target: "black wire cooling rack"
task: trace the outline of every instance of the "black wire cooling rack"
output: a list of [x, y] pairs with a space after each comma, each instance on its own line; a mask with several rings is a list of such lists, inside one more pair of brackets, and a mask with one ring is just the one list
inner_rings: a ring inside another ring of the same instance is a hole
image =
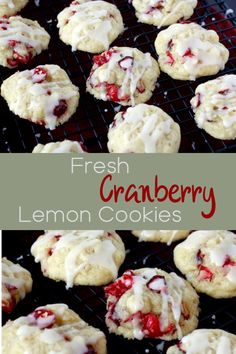
[[[18, 118], [11, 113], [3, 99], [0, 99], [1, 118], [0, 123], [0, 152], [30, 152], [37, 143], [46, 143], [67, 138], [82, 141], [89, 152], [107, 152], [107, 130], [114, 117], [115, 113], [121, 109], [119, 105], [109, 102], [98, 101], [85, 91], [85, 84], [92, 65], [92, 55], [79, 51], [72, 53], [70, 48], [59, 40], [56, 16], [64, 7], [69, 5], [70, 1], [56, 0], [40, 0], [40, 6], [36, 6], [32, 0], [22, 12], [22, 16], [37, 20], [51, 35], [49, 49], [33, 59], [28, 65], [20, 68], [21, 70], [33, 68], [37, 65], [51, 63], [57, 64], [66, 70], [74, 84], [80, 88], [81, 95], [79, 108], [71, 120], [53, 131], [49, 131], [43, 127]], [[232, 141], [216, 140], [203, 131], [197, 128], [195, 124], [189, 102], [197, 85], [208, 80], [209, 78], [201, 79], [194, 83], [174, 80], [162, 73], [152, 98], [149, 103], [158, 105], [173, 117], [181, 125], [182, 139], [180, 152], [236, 152], [236, 140]], [[191, 20], [202, 25], [206, 28], [216, 30], [220, 37], [221, 41], [230, 51], [230, 59], [226, 66], [225, 70], [218, 75], [235, 72], [236, 64], [236, 18], [232, 11], [227, 11], [228, 7], [224, 0], [200, 0]], [[124, 20], [126, 31], [112, 45], [136, 47], [145, 52], [149, 52], [157, 59], [153, 43], [158, 32], [155, 26], [145, 25], [137, 22], [134, 9], [128, 0], [113, 0], [121, 12]], [[1, 68], [0, 73], [1, 82], [15, 71]]]
[[[169, 346], [175, 343], [156, 340], [145, 339], [141, 341], [135, 340], [125, 340], [123, 337], [109, 334], [105, 324], [104, 317], [106, 312], [105, 307], [105, 301], [103, 287], [96, 287], [78, 286], [68, 290], [65, 289], [65, 283], [61, 282], [55, 282], [42, 276], [40, 269], [40, 265], [35, 263], [33, 258], [30, 254], [30, 248], [34, 240], [43, 232], [37, 231], [3, 231], [2, 241], [3, 255], [8, 257], [11, 260], [20, 264], [31, 272], [33, 279], [33, 291], [29, 294], [16, 307], [11, 315], [3, 315], [3, 324], [9, 319], [15, 319], [21, 316], [26, 315], [32, 311], [37, 307], [52, 303], [65, 303], [76, 312], [87, 322], [105, 332], [107, 338], [108, 348], [108, 354], [118, 354], [122, 353], [137, 354], [164, 354]], [[146, 243], [140, 242], [127, 231], [118, 231], [124, 241], [127, 252], [126, 259], [119, 272], [120, 276], [126, 269], [135, 269], [143, 267], [159, 267], [169, 272], [173, 271], [180, 274], [174, 265], [173, 260], [173, 249], [177, 243], [168, 246], [158, 243]], [[220, 328], [230, 332], [236, 334], [236, 298], [217, 300], [200, 294], [200, 306], [201, 310], [199, 318], [199, 328]]]

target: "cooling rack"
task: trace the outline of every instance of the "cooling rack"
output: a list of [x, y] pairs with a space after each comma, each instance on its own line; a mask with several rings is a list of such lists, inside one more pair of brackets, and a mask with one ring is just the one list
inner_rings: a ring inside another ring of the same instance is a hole
[[[175, 342], [168, 342], [152, 339], [145, 339], [141, 341], [135, 340], [125, 340], [123, 337], [109, 334], [104, 321], [105, 311], [105, 301], [103, 287], [76, 286], [69, 290], [65, 290], [65, 283], [61, 282], [55, 282], [42, 276], [40, 269], [40, 265], [35, 263], [33, 258], [30, 254], [30, 248], [34, 240], [43, 232], [37, 231], [4, 231], [2, 236], [3, 256], [7, 256], [11, 260], [20, 264], [31, 272], [34, 281], [32, 292], [26, 296], [26, 298], [19, 303], [11, 315], [3, 315], [3, 323], [9, 319], [15, 319], [20, 316], [28, 314], [37, 307], [50, 303], [65, 303], [72, 309], [80, 315], [82, 319], [105, 332], [108, 344], [108, 354], [115, 354], [125, 353], [134, 354], [162, 354], [166, 353], [167, 348]], [[169, 272], [173, 271], [180, 274], [174, 265], [173, 260], [173, 249], [177, 243], [168, 246], [158, 243], [149, 243], [137, 242], [137, 238], [133, 237], [128, 231], [119, 231], [125, 245], [127, 252], [126, 259], [119, 272], [120, 276], [126, 269], [135, 269], [143, 267], [158, 267]], [[200, 295], [200, 306], [201, 310], [199, 318], [199, 328], [220, 328], [230, 332], [236, 334], [236, 298], [232, 299], [225, 299], [217, 300], [204, 295]]]
[[[0, 123], [0, 152], [30, 152], [37, 143], [46, 143], [67, 138], [82, 141], [89, 152], [107, 152], [107, 130], [115, 115], [122, 107], [115, 103], [98, 101], [85, 91], [85, 86], [92, 64], [92, 55], [78, 51], [72, 53], [70, 48], [59, 40], [56, 17], [64, 7], [69, 5], [70, 1], [56, 0], [41, 0], [38, 8], [32, 0], [27, 7], [21, 12], [22, 16], [37, 20], [51, 35], [49, 49], [33, 59], [28, 65], [20, 68], [21, 70], [33, 68], [37, 65], [51, 63], [57, 64], [66, 70], [74, 84], [80, 88], [81, 95], [79, 108], [71, 120], [53, 131], [49, 131], [43, 127], [18, 118], [11, 113], [3, 99], [0, 99], [1, 118]], [[180, 124], [182, 136], [180, 152], [236, 152], [236, 141], [225, 141], [214, 139], [202, 130], [198, 129], [194, 121], [189, 102], [197, 85], [208, 80], [209, 78], [200, 79], [195, 82], [176, 81], [162, 73], [152, 98], [149, 103], [160, 106]], [[200, 0], [191, 20], [196, 22], [208, 29], [215, 29], [220, 37], [221, 41], [230, 51], [230, 59], [224, 71], [219, 74], [235, 73], [236, 63], [236, 18], [234, 13], [230, 11], [224, 0]], [[153, 43], [158, 32], [156, 27], [137, 22], [134, 9], [128, 0], [114, 0], [113, 3], [117, 5], [122, 14], [126, 30], [112, 45], [136, 47], [144, 52], [149, 52], [157, 59]], [[16, 71], [1, 67], [0, 74], [1, 82]], [[214, 80], [215, 76], [210, 78]]]

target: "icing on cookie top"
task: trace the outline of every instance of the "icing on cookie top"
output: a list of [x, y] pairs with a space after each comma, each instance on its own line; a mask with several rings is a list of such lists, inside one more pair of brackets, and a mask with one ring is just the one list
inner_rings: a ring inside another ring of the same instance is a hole
[[[90, 348], [92, 354], [96, 354], [93, 346], [100, 338], [104, 337], [104, 334], [98, 330], [89, 326], [75, 314], [70, 319], [68, 316], [72, 315], [68, 313], [68, 306], [64, 304], [54, 304], [37, 308], [36, 310], [27, 316], [16, 319], [12, 324], [17, 328], [16, 335], [20, 340], [32, 340], [39, 334], [39, 341], [50, 346], [49, 348], [55, 345], [55, 351], [52, 350], [48, 353], [60, 353], [83, 354], [88, 354]], [[61, 347], [60, 351], [57, 350]], [[63, 348], [61, 346], [63, 342]]]
[[140, 139], [144, 145], [144, 149], [145, 153], [155, 153], [157, 150], [157, 146], [158, 141], [166, 135], [170, 133], [173, 122], [171, 118], [165, 115], [165, 119], [161, 119], [164, 112], [156, 107], [152, 106], [152, 107], [145, 104], [140, 104], [136, 106], [128, 108], [126, 112], [120, 113], [118, 115], [113, 124], [111, 124], [110, 129], [116, 129], [117, 126], [121, 127], [124, 126], [124, 131], [121, 138], [125, 141], [124, 145], [124, 149], [129, 146], [129, 142], [135, 139]]
[[[116, 102], [121, 101], [127, 101], [131, 100], [133, 106], [135, 103], [134, 96], [137, 91], [141, 93], [145, 91], [145, 88], [141, 79], [147, 69], [152, 67], [152, 61], [150, 53], [143, 53], [134, 48], [122, 47], [123, 48], [114, 47], [100, 55], [93, 56], [94, 64], [92, 72], [88, 80], [91, 86], [97, 88], [102, 91], [103, 94], [102, 99], [106, 100], [109, 99]], [[123, 76], [121, 85], [117, 85], [114, 79], [116, 75], [113, 73], [117, 71]], [[92, 73], [98, 68], [97, 77]]]
[[[47, 65], [43, 66], [39, 66], [31, 70], [26, 70], [17, 74], [18, 78], [16, 85], [17, 89], [22, 89], [32, 96], [30, 105], [36, 109], [39, 105], [42, 105], [44, 110], [44, 118], [42, 122], [46, 128], [55, 129], [58, 118], [59, 119], [65, 114], [68, 108], [67, 100], [78, 94], [78, 89], [70, 82], [69, 78], [55, 81], [54, 76], [61, 69], [56, 65]], [[17, 95], [14, 101], [15, 105], [21, 107], [21, 94], [18, 99]]]
[[174, 239], [177, 234], [178, 234], [179, 230], [142, 230], [140, 233], [140, 240], [146, 240], [150, 239], [155, 236], [155, 234], [159, 232], [165, 235], [166, 234], [170, 234], [169, 239], [167, 243], [167, 245], [170, 245]]
[[[111, 285], [105, 287], [105, 292], [108, 299], [107, 307], [108, 309], [108, 319], [112, 320], [117, 327], [130, 321], [133, 326], [133, 333], [135, 338], [140, 339], [146, 337], [155, 338], [170, 334], [177, 330], [178, 337], [181, 338], [182, 332], [179, 323], [183, 310], [183, 295], [185, 286], [185, 282], [174, 273], [168, 274], [157, 269], [145, 268], [138, 271], [127, 271]], [[148, 290], [161, 297], [161, 306], [159, 315], [155, 313], [146, 313], [142, 312], [145, 308], [145, 300]], [[174, 319], [173, 324], [169, 320], [169, 311], [171, 311]], [[127, 302], [122, 304], [122, 298], [125, 294]]]
[[0, 0], [0, 5], [6, 5], [10, 8], [14, 8], [15, 6], [14, 2], [12, 1], [14, 0]]
[[236, 75], [226, 75], [210, 81], [203, 84], [199, 85], [196, 90], [196, 95], [191, 101], [192, 107], [195, 112], [200, 110], [200, 113], [198, 117], [198, 123], [199, 127], [203, 127], [204, 123], [207, 121], [211, 121], [220, 120], [225, 128], [229, 128], [236, 123]]
[[233, 343], [230, 339], [226, 334], [226, 332], [218, 330], [213, 330], [202, 329], [193, 331], [190, 335], [183, 337], [183, 338], [178, 345], [178, 348], [186, 354], [192, 354], [199, 353], [203, 354], [213, 352], [217, 354], [235, 354], [235, 348]]
[[[112, 237], [116, 233], [112, 231], [96, 230], [88, 230], [84, 231], [80, 230], [64, 231], [60, 230], [58, 231], [49, 231], [35, 241], [31, 249], [32, 252], [35, 256], [35, 261], [38, 262], [42, 261], [46, 258], [50, 257], [63, 249], [69, 249], [68, 254], [66, 254], [64, 261], [64, 266], [66, 278], [66, 287], [69, 288], [73, 286], [73, 282], [75, 278], [79, 273], [82, 270], [89, 264], [95, 266], [99, 266], [103, 267], [111, 272], [114, 278], [117, 278], [118, 268], [114, 259], [114, 254], [117, 250], [112, 241]], [[53, 242], [49, 250], [46, 246], [49, 242]]]
[[186, 248], [192, 250], [196, 250], [196, 262], [198, 266], [200, 272], [199, 276], [199, 280], [206, 280], [211, 281], [214, 277], [214, 271], [212, 270], [210, 265], [213, 264], [218, 267], [224, 272], [226, 279], [233, 283], [236, 283], [236, 236], [233, 232], [216, 230], [217, 231], [197, 231], [191, 234], [185, 241], [180, 244], [180, 247]]
[[[168, 58], [167, 63], [172, 66], [176, 63], [176, 59], [180, 58], [182, 67], [191, 75], [191, 79], [195, 80], [200, 68], [203, 67], [212, 66], [216, 65], [219, 69], [223, 70], [225, 66], [225, 58], [228, 51], [219, 41], [217, 33], [212, 30], [207, 30], [199, 25], [194, 23], [187, 24], [177, 24], [171, 25], [168, 29], [164, 31], [163, 35], [167, 42], [167, 49], [166, 54]], [[210, 33], [216, 39], [212, 41], [209, 37]]]
[[0, 18], [0, 45], [8, 50], [11, 50], [7, 59], [8, 66], [15, 67], [21, 64], [26, 64], [32, 57], [34, 53], [39, 54], [44, 46], [41, 39], [49, 41], [49, 36], [47, 32], [35, 22], [18, 16], [14, 16], [9, 18]]
[[69, 8], [64, 9], [58, 16], [58, 27], [65, 26], [69, 24], [71, 28], [72, 47], [72, 51], [77, 50], [79, 43], [84, 41], [88, 37], [92, 40], [94, 40], [103, 44], [105, 50], [109, 48], [110, 41], [109, 40], [109, 35], [114, 25], [114, 21], [117, 22], [115, 18], [117, 15], [117, 10], [115, 6], [106, 2], [97, 0], [99, 1], [91, 1], [80, 4], [79, 2], [75, 1], [72, 2]]

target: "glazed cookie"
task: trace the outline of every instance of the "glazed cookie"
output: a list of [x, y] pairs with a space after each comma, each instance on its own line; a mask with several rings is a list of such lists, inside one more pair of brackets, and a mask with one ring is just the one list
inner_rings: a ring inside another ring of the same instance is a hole
[[199, 292], [201, 292], [215, 298], [230, 298], [236, 296], [236, 235], [231, 232], [223, 230], [224, 231], [213, 230], [215, 231], [198, 231], [194, 232], [184, 241], [175, 247], [174, 252], [174, 262], [178, 269], [185, 275], [188, 280], [195, 288]]
[[189, 23], [185, 24], [175, 24], [162, 31], [158, 34], [154, 45], [159, 56], [159, 63], [161, 70], [173, 78], [181, 80], [194, 80], [199, 77], [217, 74], [221, 70], [223, 70], [229, 57], [229, 51], [224, 45], [219, 42], [219, 38], [216, 32], [212, 30], [208, 30], [195, 23]]
[[94, 62], [90, 75], [87, 81], [87, 90], [98, 99], [107, 100], [120, 103], [122, 105], [134, 105], [142, 102], [146, 102], [152, 95], [157, 79], [160, 74], [158, 63], [151, 57], [150, 53], [143, 53], [139, 50], [135, 48], [123, 47], [114, 47], [100, 55], [94, 56], [93, 60]]
[[10, 16], [15, 14], [25, 7], [29, 0], [0, 0], [0, 17], [5, 16]]
[[104, 333], [99, 330], [89, 325], [85, 322], [73, 311], [69, 309], [67, 305], [63, 304], [51, 304], [45, 306], [39, 307], [27, 316], [20, 317], [13, 321], [9, 321], [2, 327], [2, 340], [3, 344], [2, 349], [2, 354], [24, 354], [28, 353], [41, 354], [54, 354], [58, 353], [69, 354], [75, 353], [84, 354], [106, 354], [106, 341]]
[[118, 35], [124, 31], [124, 27], [122, 17], [116, 6], [104, 1], [89, 1], [81, 4], [79, 1], [73, 1], [70, 6], [64, 9], [58, 16], [58, 24], [60, 37], [63, 42], [72, 46], [72, 51], [80, 50], [92, 53], [100, 53], [103, 51], [108, 49], [110, 44], [118, 37]]
[[186, 238], [189, 234], [190, 230], [135, 230], [131, 233], [135, 236], [139, 238], [139, 241], [152, 242], [159, 242], [166, 243], [169, 245], [173, 242], [182, 239]]
[[0, 18], [0, 65], [5, 67], [14, 68], [21, 64], [27, 64], [35, 55], [40, 54], [44, 50], [48, 48], [50, 37], [48, 33], [41, 27], [37, 21], [33, 21], [29, 19], [22, 18], [21, 16], [15, 16], [8, 18]]
[[18, 264], [14, 264], [5, 257], [2, 260], [2, 309], [4, 312], [11, 313], [18, 302], [25, 297], [27, 293], [31, 292], [32, 288], [32, 280], [30, 272]]
[[114, 231], [92, 230], [88, 230], [84, 231], [80, 230], [63, 231], [49, 231], [38, 238], [31, 248], [31, 252], [34, 257], [36, 262], [40, 262], [42, 271], [45, 276], [57, 281], [61, 280], [66, 282], [66, 287], [69, 288], [75, 285], [104, 285], [115, 279], [116, 279], [119, 267], [123, 263], [125, 256], [125, 250], [124, 245], [120, 237]]
[[218, 139], [236, 139], [236, 75], [226, 75], [213, 80], [212, 80], [198, 86], [195, 93], [195, 97], [190, 101], [195, 115], [195, 119], [198, 127], [203, 129], [212, 136]]
[[163, 26], [167, 26], [177, 22], [181, 19], [181, 20], [185, 20], [189, 19], [192, 15], [197, 4], [197, 0], [132, 0], [132, 3], [136, 11], [136, 15], [140, 22], [145, 23], [152, 25], [158, 26], [159, 28]]
[[236, 354], [236, 336], [232, 334], [222, 330], [218, 329], [198, 329], [184, 337], [182, 339], [179, 343], [171, 347], [167, 350], [167, 354], [210, 354], [208, 353], [215, 354]]
[[77, 142], [79, 141], [63, 140], [65, 141], [58, 142], [54, 142], [48, 143], [44, 145], [43, 144], [39, 144], [33, 149], [32, 153], [81, 153], [85, 152], [83, 148], [82, 143]]
[[156, 268], [144, 268], [137, 270], [128, 270], [119, 278], [113, 283], [105, 288], [105, 293], [107, 297], [107, 306], [106, 323], [110, 332], [118, 335], [122, 335], [126, 338], [130, 339], [157, 338], [168, 340], [179, 338], [195, 329], [198, 323], [198, 315], [199, 311], [198, 306], [199, 302], [198, 295], [188, 282], [179, 277], [174, 273], [168, 273]]
[[161, 109], [153, 105], [139, 104], [137, 106], [128, 108], [125, 112], [121, 112], [117, 113], [112, 124], [110, 125], [108, 135], [108, 150], [113, 153], [171, 153], [178, 152], [181, 138], [180, 127], [172, 118]]
[[57, 126], [67, 121], [74, 113], [78, 105], [79, 97], [79, 91], [77, 87], [73, 85], [65, 71], [56, 65], [43, 65], [31, 70], [26, 70], [21, 72], [17, 72], [4, 81], [1, 87], [1, 94], [8, 104], [10, 110], [21, 118], [26, 119], [40, 125], [45, 125], [46, 128], [53, 129]]

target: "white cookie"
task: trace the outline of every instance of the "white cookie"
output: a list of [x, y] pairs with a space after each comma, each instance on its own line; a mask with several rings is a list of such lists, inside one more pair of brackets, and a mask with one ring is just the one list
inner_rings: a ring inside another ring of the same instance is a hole
[[26, 70], [21, 72], [17, 72], [4, 81], [1, 87], [1, 94], [7, 102], [10, 110], [21, 118], [26, 119], [40, 125], [45, 125], [46, 128], [53, 129], [60, 124], [65, 122], [75, 113], [79, 100], [79, 91], [77, 87], [73, 85], [65, 71], [56, 65], [43, 65], [31, 70]]
[[14, 15], [26, 6], [29, 0], [0, 0], [0, 17], [5, 16], [9, 16]]
[[199, 311], [198, 306], [199, 302], [198, 295], [188, 282], [179, 277], [174, 273], [168, 273], [156, 268], [144, 268], [136, 270], [128, 270], [119, 278], [116, 281], [105, 288], [105, 293], [107, 297], [107, 306], [106, 323], [110, 332], [118, 335], [122, 335], [126, 338], [130, 339], [157, 338], [168, 340], [179, 338], [195, 329], [198, 323], [198, 315]]
[[186, 24], [175, 24], [162, 31], [158, 34], [155, 42], [155, 46], [159, 59], [158, 61], [162, 71], [166, 73], [174, 79], [185, 80], [194, 80], [199, 77], [217, 74], [221, 70], [223, 70], [229, 57], [229, 51], [224, 45], [219, 42], [219, 36], [215, 31], [206, 29], [195, 23], [188, 23]]
[[215, 298], [230, 298], [236, 296], [236, 234], [225, 230], [221, 231], [217, 230], [204, 231], [200, 230], [194, 232], [184, 241], [175, 247], [174, 252], [174, 262], [178, 269], [185, 275], [188, 280], [195, 288], [199, 292], [201, 292]]
[[85, 152], [82, 146], [82, 144], [77, 141], [65, 140], [64, 140], [60, 142], [51, 142], [44, 145], [42, 144], [37, 144], [34, 148], [32, 152], [33, 153], [81, 153]]
[[31, 292], [32, 288], [32, 278], [30, 272], [18, 264], [14, 264], [5, 257], [4, 257], [1, 264], [2, 268], [2, 310], [8, 313], [12, 312], [17, 303], [22, 299], [24, 299], [27, 293]]
[[153, 105], [139, 104], [137, 106], [128, 108], [125, 112], [121, 112], [117, 113], [112, 124], [110, 125], [108, 135], [108, 150], [113, 153], [171, 153], [178, 152], [181, 138], [180, 127], [172, 118], [161, 109]]
[[44, 50], [48, 48], [49, 41], [51, 36], [41, 27], [37, 21], [33, 21], [29, 19], [23, 18], [20, 16], [14, 16], [7, 18], [0, 18], [0, 65], [5, 67], [14, 68], [21, 64], [27, 64], [35, 55], [39, 54]]
[[133, 230], [132, 233], [135, 236], [139, 238], [139, 241], [152, 242], [159, 242], [166, 243], [169, 245], [173, 242], [185, 238], [189, 235], [190, 230]]
[[178, 344], [171, 347], [167, 350], [167, 354], [228, 354], [236, 354], [236, 336], [232, 334], [222, 330], [218, 329], [198, 329], [184, 337], [182, 339]]
[[114, 231], [92, 230], [78, 230], [64, 231], [60, 230], [58, 231], [48, 231], [37, 239], [31, 248], [31, 252], [34, 257], [36, 262], [40, 262], [42, 271], [45, 276], [57, 281], [62, 280], [66, 282], [67, 288], [77, 285], [101, 285], [106, 284], [115, 279], [116, 279], [119, 267], [123, 263], [125, 256], [125, 250], [124, 245], [120, 237]]
[[195, 119], [198, 127], [203, 129], [212, 136], [218, 139], [236, 139], [236, 75], [226, 75], [213, 80], [212, 80], [198, 86], [195, 92], [195, 97], [190, 101], [195, 115]]
[[189, 19], [192, 15], [197, 4], [197, 0], [132, 0], [132, 3], [136, 11], [136, 15], [140, 22], [145, 23], [152, 25], [158, 26], [159, 28], [163, 26], [167, 26], [177, 22], [180, 20], [185, 20]]
[[134, 105], [142, 102], [146, 102], [152, 95], [157, 79], [160, 74], [158, 63], [151, 57], [150, 53], [143, 53], [139, 50], [135, 48], [123, 47], [114, 47], [100, 55], [94, 56], [93, 60], [94, 62], [90, 75], [87, 81], [87, 91], [97, 98], [106, 101], [108, 100], [119, 103], [122, 105]]
[[89, 325], [84, 321], [73, 311], [69, 309], [67, 305], [63, 304], [52, 304], [39, 307], [29, 315], [20, 317], [13, 321], [9, 321], [2, 327], [2, 354], [24, 354], [28, 353], [41, 354], [50, 354], [57, 353], [70, 354], [74, 353], [83, 354], [106, 354], [106, 341], [104, 333], [99, 330]]
[[100, 1], [89, 1], [81, 4], [80, 2], [74, 1], [58, 15], [58, 24], [60, 37], [63, 42], [72, 46], [72, 51], [80, 50], [92, 53], [100, 53], [105, 50], [108, 50], [109, 46], [118, 36], [118, 35], [124, 31], [124, 27], [122, 17], [116, 6], [107, 2], [98, 0]]

